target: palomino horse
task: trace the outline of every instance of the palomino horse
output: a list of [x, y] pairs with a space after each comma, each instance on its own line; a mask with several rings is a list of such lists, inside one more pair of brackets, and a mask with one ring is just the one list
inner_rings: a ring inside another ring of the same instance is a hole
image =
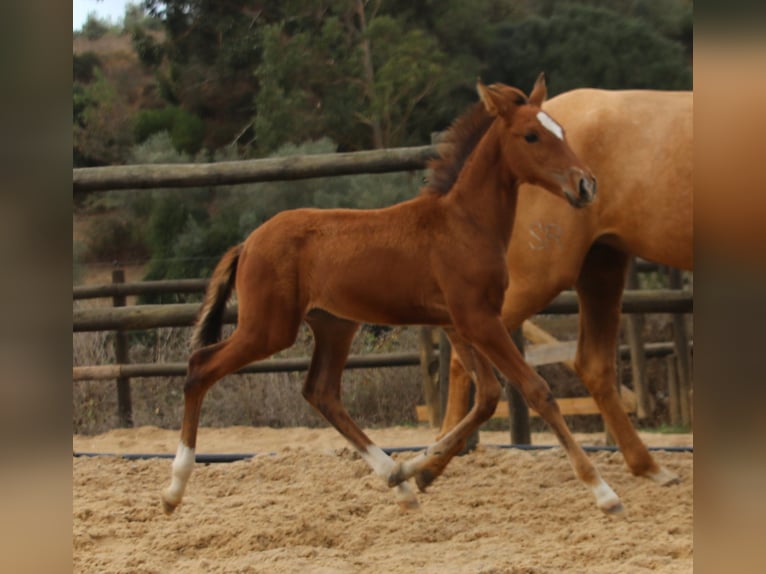
[[[532, 185], [522, 185], [519, 190], [516, 217], [507, 256], [510, 280], [500, 315], [506, 328], [512, 331], [548, 304], [560, 291], [575, 285], [579, 297], [580, 325], [575, 369], [594, 398], [632, 473], [666, 484], [677, 481], [677, 476], [657, 464], [637, 434], [620, 403], [617, 392], [615, 359], [618, 340], [621, 300], [630, 254], [686, 270], [693, 268], [692, 213], [692, 129], [693, 93], [687, 92], [578, 90], [559, 95], [544, 105], [565, 126], [571, 147], [590, 167], [599, 180], [599, 200], [586, 210], [568, 210]], [[441, 435], [455, 426], [467, 410], [471, 380], [457, 357], [451, 363], [449, 398]]]
[[[181, 439], [172, 467], [172, 482], [162, 495], [164, 510], [170, 512], [180, 503], [193, 466], [199, 416], [204, 394], [217, 380], [255, 360], [261, 360], [294, 343], [302, 320], [313, 330], [315, 347], [302, 394], [355, 448], [378, 476], [397, 489], [397, 501], [405, 508], [417, 506], [417, 500], [407, 481], [413, 476], [422, 489], [433, 480], [465, 439], [493, 414], [501, 389], [491, 364], [519, 386], [521, 392], [551, 426], [569, 456], [576, 475], [594, 493], [598, 506], [608, 512], [621, 510], [622, 504], [572, 437], [547, 384], [524, 361], [499, 317], [508, 278], [505, 256], [512, 229], [519, 182], [532, 182], [580, 207], [593, 200], [596, 181], [567, 145], [562, 127], [540, 108], [547, 92], [542, 74], [528, 99], [519, 89], [498, 84], [477, 86], [481, 101], [451, 126], [448, 139], [452, 144], [434, 164], [435, 182], [410, 201], [379, 210], [326, 210], [304, 209], [282, 212], [258, 228], [241, 244], [229, 249], [214, 270], [195, 332], [196, 349], [189, 361]], [[445, 326], [456, 351], [475, 379], [478, 397], [474, 408], [443, 438], [413, 459], [398, 464], [375, 445], [353, 421], [340, 401], [341, 374], [359, 322], [386, 324], [429, 324]], [[238, 294], [238, 325], [230, 338], [219, 343], [222, 313], [233, 286]]]

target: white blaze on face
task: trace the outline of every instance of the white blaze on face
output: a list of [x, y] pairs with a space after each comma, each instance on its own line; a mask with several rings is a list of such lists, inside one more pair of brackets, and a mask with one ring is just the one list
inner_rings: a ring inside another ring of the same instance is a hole
[[563, 130], [561, 126], [547, 114], [543, 111], [539, 111], [537, 115], [538, 119], [543, 126], [555, 135], [558, 139], [563, 140]]

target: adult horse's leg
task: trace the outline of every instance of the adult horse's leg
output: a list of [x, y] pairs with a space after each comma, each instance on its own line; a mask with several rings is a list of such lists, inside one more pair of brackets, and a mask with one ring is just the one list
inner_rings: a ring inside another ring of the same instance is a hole
[[658, 465], [636, 432], [621, 403], [616, 384], [617, 379], [615, 359], [618, 341], [621, 301], [629, 259], [628, 255], [609, 246], [595, 245], [589, 250], [576, 285], [580, 307], [580, 325], [577, 354], [575, 364], [577, 372], [597, 404], [605, 421], [621, 450], [628, 466], [634, 475], [648, 477], [663, 485], [678, 482], [678, 476]]
[[472, 381], [471, 377], [458, 356], [457, 351], [451, 355], [448, 385], [448, 397], [439, 434], [436, 436], [437, 440], [442, 438], [462, 420], [468, 411]]
[[[342, 403], [340, 393], [342, 372], [346, 362], [352, 341], [358, 329], [358, 323], [339, 318], [325, 311], [314, 310], [305, 318], [314, 335], [315, 345], [309, 370], [302, 391], [304, 398], [318, 411], [350, 442], [372, 469], [388, 483], [390, 474], [396, 463], [393, 459], [373, 443], [371, 439], [359, 428], [350, 416]], [[409, 509], [418, 507], [418, 501], [413, 491], [405, 481], [397, 485], [397, 502], [404, 508]]]
[[184, 413], [181, 432], [181, 438], [172, 467], [172, 477], [171, 484], [162, 494], [163, 511], [170, 514], [180, 503], [194, 465], [197, 433], [202, 403], [206, 393], [214, 384], [226, 375], [232, 373], [254, 361], [265, 359], [278, 351], [288, 347], [295, 341], [300, 321], [285, 320], [272, 329], [262, 329], [249, 325], [240, 325], [229, 339], [197, 350], [190, 357], [187, 376], [184, 388]]

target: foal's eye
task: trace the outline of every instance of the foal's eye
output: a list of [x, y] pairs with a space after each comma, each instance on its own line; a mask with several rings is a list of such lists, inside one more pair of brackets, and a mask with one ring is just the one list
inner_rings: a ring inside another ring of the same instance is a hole
[[526, 133], [528, 134], [524, 135], [524, 139], [529, 143], [534, 143], [538, 141], [539, 139], [537, 134], [535, 133]]

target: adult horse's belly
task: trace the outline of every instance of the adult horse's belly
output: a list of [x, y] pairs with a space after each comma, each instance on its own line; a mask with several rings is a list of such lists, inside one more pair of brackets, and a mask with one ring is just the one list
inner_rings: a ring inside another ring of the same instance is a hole
[[692, 92], [669, 92], [642, 90], [617, 91], [582, 89], [563, 94], [547, 102], [546, 109], [564, 126], [571, 146], [589, 166], [598, 179], [598, 198], [589, 208], [595, 213], [590, 222], [594, 239], [611, 244], [635, 255], [676, 267], [691, 269], [693, 265], [693, 98]]

